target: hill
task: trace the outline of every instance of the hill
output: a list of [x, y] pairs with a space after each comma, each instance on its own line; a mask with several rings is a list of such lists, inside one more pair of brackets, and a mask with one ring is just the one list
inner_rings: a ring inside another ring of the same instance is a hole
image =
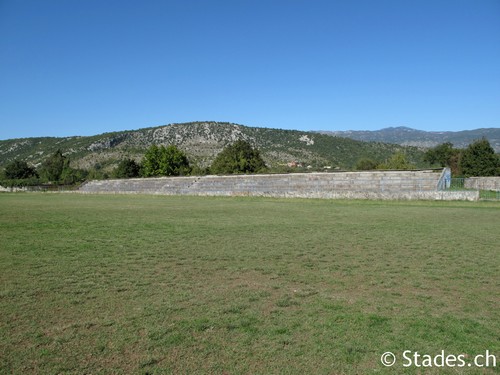
[[251, 127], [230, 123], [208, 122], [190, 122], [192, 123], [173, 124], [130, 131], [122, 131], [85, 137], [81, 136], [58, 138], [52, 137], [15, 139], [0, 141], [0, 168], [15, 159], [22, 159], [35, 166], [39, 165], [46, 157], [52, 154], [58, 149], [69, 156], [73, 167], [89, 169], [97, 167], [109, 169], [115, 166], [123, 157], [131, 157], [139, 160], [143, 156], [146, 149], [152, 144], [163, 145], [175, 144], [187, 154], [191, 161], [202, 167], [208, 166], [219, 152], [226, 146], [239, 139], [248, 141], [259, 149], [268, 166], [277, 167], [292, 161], [297, 161], [315, 167], [329, 166], [343, 168], [351, 168], [360, 158], [367, 157], [377, 160], [383, 161], [396, 151], [404, 150], [410, 160], [418, 165], [422, 164], [423, 152], [414, 147], [405, 147], [377, 142], [366, 142], [311, 132]]
[[457, 148], [465, 148], [475, 140], [485, 137], [490, 143], [496, 152], [500, 154], [500, 128], [483, 128], [472, 130], [460, 131], [454, 132], [450, 131], [442, 132], [430, 132], [418, 130], [406, 127], [390, 127], [375, 131], [320, 131], [317, 133], [343, 137], [347, 137], [355, 140], [383, 142], [423, 148], [429, 148], [445, 142], [451, 142]]

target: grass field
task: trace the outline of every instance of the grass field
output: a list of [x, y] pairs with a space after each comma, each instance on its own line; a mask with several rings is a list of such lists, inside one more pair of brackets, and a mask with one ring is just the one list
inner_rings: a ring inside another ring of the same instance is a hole
[[[490, 202], [393, 202], [139, 196], [113, 196], [21, 193], [0, 195], [0, 374], [110, 373], [225, 374], [302, 374], [435, 373], [500, 373], [500, 364], [495, 368], [403, 368], [403, 350], [425, 354], [463, 354], [468, 360], [488, 350], [500, 358], [500, 203]], [[396, 354], [397, 362], [391, 369], [380, 364], [380, 355], [388, 350]]]

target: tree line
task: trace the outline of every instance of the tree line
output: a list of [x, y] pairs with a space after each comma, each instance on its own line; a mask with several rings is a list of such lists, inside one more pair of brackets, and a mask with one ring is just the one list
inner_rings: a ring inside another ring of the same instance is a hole
[[218, 174], [261, 173], [267, 171], [267, 167], [258, 150], [252, 147], [250, 143], [242, 140], [238, 140], [233, 144], [228, 146], [221, 151], [214, 160], [209, 168], [203, 169], [191, 165], [186, 154], [173, 145], [167, 147], [154, 145], [148, 148], [140, 164], [136, 163], [133, 159], [125, 159], [120, 162], [113, 174], [116, 178], [148, 177], [198, 175], [211, 173]]
[[[186, 154], [175, 145], [163, 146], [152, 145], [147, 150], [141, 161], [137, 162], [131, 158], [122, 159], [111, 173], [111, 177], [120, 178], [199, 175], [208, 174], [226, 174], [259, 173], [267, 172], [268, 169], [258, 150], [247, 141], [239, 140], [225, 148], [217, 155], [210, 167], [204, 169], [191, 165]], [[424, 159], [430, 166], [450, 167], [454, 176], [500, 176], [500, 159], [486, 139], [482, 139], [474, 142], [465, 149], [455, 149], [451, 143], [444, 143], [426, 151]], [[81, 169], [72, 168], [68, 157], [63, 154], [61, 150], [57, 150], [54, 154], [47, 158], [37, 169], [29, 165], [26, 161], [14, 160], [5, 167], [0, 183], [4, 186], [25, 186], [45, 184], [61, 184], [70, 185], [82, 182], [86, 179], [92, 179], [97, 177], [94, 173]], [[406, 170], [416, 168], [406, 159], [404, 152], [397, 152], [381, 163], [368, 158], [360, 159], [354, 167], [358, 170], [393, 169]]]
[[[430, 167], [448, 167], [452, 170], [452, 175], [457, 177], [486, 176], [500, 176], [500, 157], [491, 146], [488, 140], [483, 138], [472, 143], [465, 149], [460, 149], [454, 148], [452, 143], [447, 142], [425, 151], [424, 160]], [[388, 169], [396, 169], [403, 170], [416, 168], [407, 161], [405, 154], [401, 152], [397, 152], [388, 159], [383, 162], [378, 162], [368, 158], [359, 159], [354, 169], [361, 170]]]
[[452, 171], [452, 175], [457, 176], [469, 177], [474, 176], [500, 176], [500, 159], [499, 155], [495, 153], [488, 140], [483, 138], [472, 143], [465, 149], [457, 149], [453, 147], [452, 143], [447, 142], [437, 146], [427, 151], [425, 155], [425, 161], [431, 164], [438, 165], [442, 167], [449, 167]]
[[[131, 158], [122, 159], [111, 173], [110, 177], [119, 178], [174, 176], [198, 175], [211, 173], [216, 174], [261, 173], [267, 171], [267, 167], [258, 150], [252, 147], [250, 143], [239, 139], [233, 144], [226, 147], [219, 153], [209, 168], [202, 169], [191, 165], [186, 154], [175, 145], [163, 146], [152, 145], [146, 151], [141, 161], [137, 162]], [[93, 173], [86, 170], [72, 168], [68, 157], [62, 154], [61, 150], [57, 150], [54, 154], [47, 158], [38, 169], [31, 166], [24, 160], [14, 160], [6, 166], [0, 179], [0, 184], [4, 186], [30, 186], [44, 184], [61, 184], [68, 185], [80, 183], [89, 178], [98, 177]]]
[[61, 150], [58, 150], [45, 160], [38, 169], [31, 166], [24, 160], [14, 160], [6, 166], [1, 177], [1, 184], [8, 187], [17, 186], [29, 186], [52, 183], [68, 185], [83, 181], [89, 175], [87, 170], [71, 168], [69, 158], [63, 154]]

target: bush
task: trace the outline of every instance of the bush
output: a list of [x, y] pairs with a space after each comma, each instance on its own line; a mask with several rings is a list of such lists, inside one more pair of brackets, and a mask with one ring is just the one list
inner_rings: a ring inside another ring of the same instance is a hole
[[29, 177], [31, 178], [17, 179], [1, 179], [0, 182], [0, 186], [7, 187], [5, 188], [21, 187], [36, 186], [40, 184], [40, 180], [36, 177]]
[[368, 158], [362, 158], [356, 163], [355, 168], [357, 170], [373, 170], [377, 169], [378, 165], [378, 162]]

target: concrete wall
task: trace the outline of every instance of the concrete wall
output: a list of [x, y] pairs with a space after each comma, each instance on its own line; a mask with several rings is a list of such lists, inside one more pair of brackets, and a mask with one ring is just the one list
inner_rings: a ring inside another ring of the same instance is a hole
[[216, 176], [169, 177], [157, 178], [126, 179], [91, 181], [82, 186], [79, 191], [85, 193], [132, 193], [175, 195], [239, 196], [299, 197], [308, 198], [386, 199], [463, 199], [476, 200], [472, 195], [462, 196], [457, 192], [447, 192], [437, 191], [437, 185], [442, 172], [424, 171], [371, 171], [364, 172], [310, 173]]
[[465, 179], [464, 184], [465, 188], [481, 190], [487, 190], [500, 191], [500, 177], [471, 177]]

